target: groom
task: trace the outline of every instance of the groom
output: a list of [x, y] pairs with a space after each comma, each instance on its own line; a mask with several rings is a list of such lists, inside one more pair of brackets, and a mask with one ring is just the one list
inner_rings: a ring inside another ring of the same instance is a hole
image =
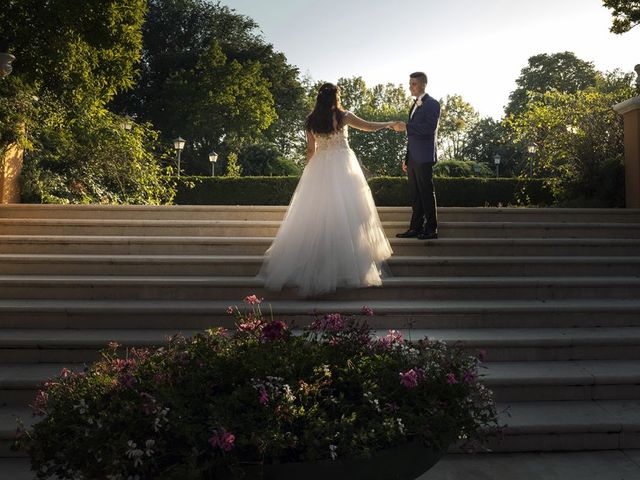
[[437, 228], [436, 200], [433, 182], [433, 167], [437, 160], [437, 154], [435, 146], [440, 109], [440, 104], [426, 93], [427, 77], [424, 72], [415, 72], [410, 75], [410, 91], [415, 100], [409, 114], [408, 123], [398, 122], [392, 127], [396, 132], [407, 131], [408, 147], [403, 167], [403, 171], [408, 173], [409, 191], [409, 196], [412, 207], [412, 216], [409, 228], [405, 233], [396, 234], [397, 238], [417, 238], [421, 240], [438, 239]]

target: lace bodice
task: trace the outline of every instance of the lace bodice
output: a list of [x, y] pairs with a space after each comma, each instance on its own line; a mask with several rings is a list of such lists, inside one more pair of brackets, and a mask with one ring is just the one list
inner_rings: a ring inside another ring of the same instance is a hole
[[349, 149], [350, 147], [348, 141], [348, 128], [346, 124], [342, 128], [330, 134], [314, 134], [315, 138], [316, 148], [317, 151], [323, 150], [342, 149]]

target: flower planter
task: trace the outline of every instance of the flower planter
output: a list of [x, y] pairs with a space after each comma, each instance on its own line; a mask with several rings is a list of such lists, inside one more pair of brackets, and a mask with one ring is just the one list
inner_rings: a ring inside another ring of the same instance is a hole
[[373, 452], [370, 459], [343, 460], [339, 459], [314, 462], [294, 463], [264, 466], [262, 477], [258, 476], [264, 480], [366, 480], [414, 480], [423, 474], [436, 464], [444, 455], [446, 451], [427, 447], [418, 442], [412, 442], [406, 444]]

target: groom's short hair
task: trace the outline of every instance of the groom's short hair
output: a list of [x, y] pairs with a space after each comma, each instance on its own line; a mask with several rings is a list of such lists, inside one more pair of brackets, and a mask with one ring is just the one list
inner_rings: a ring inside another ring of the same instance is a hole
[[428, 79], [427, 80], [427, 75], [423, 72], [415, 72], [410, 74], [410, 77], [413, 78], [419, 79], [424, 85], [427, 85]]

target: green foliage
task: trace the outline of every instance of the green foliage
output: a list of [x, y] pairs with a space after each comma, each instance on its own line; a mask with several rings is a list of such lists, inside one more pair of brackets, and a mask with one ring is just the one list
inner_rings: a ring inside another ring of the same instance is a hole
[[640, 23], [640, 1], [636, 0], [603, 0], [603, 5], [612, 10], [613, 21], [610, 31], [617, 34], [621, 34], [629, 31]]
[[[443, 207], [513, 206], [547, 206], [552, 204], [553, 197], [544, 184], [544, 180], [525, 180], [510, 178], [457, 178], [435, 177], [434, 182], [438, 206]], [[381, 206], [409, 206], [407, 179], [399, 177], [378, 177], [370, 180], [369, 185], [372, 191], [376, 205]]]
[[517, 88], [510, 94], [509, 103], [506, 108], [506, 114], [511, 115], [523, 112], [532, 100], [546, 92], [555, 91], [567, 93], [574, 93], [596, 84], [598, 75], [592, 62], [588, 62], [580, 59], [572, 52], [562, 52], [554, 54], [540, 54], [529, 58], [527, 67], [523, 68], [520, 75], [516, 80]]
[[[367, 459], [376, 451], [413, 441], [441, 453], [457, 438], [472, 447], [498, 431], [497, 414], [492, 392], [480, 382], [479, 358], [468, 354], [461, 346], [425, 339], [409, 342], [397, 330], [377, 339], [365, 321], [337, 314], [319, 315], [297, 336], [283, 321], [263, 318], [259, 298], [247, 296], [244, 311], [232, 308], [237, 328], [231, 333], [222, 328], [211, 328], [187, 338], [179, 334], [170, 337], [167, 346], [155, 349], [130, 349], [123, 358], [115, 342], [102, 350], [100, 359], [80, 373], [65, 369], [38, 391], [32, 410], [41, 420], [26, 431], [21, 420], [16, 448], [26, 451], [39, 478], [48, 478], [54, 474], [62, 478], [175, 478], [178, 471], [182, 478], [262, 478], [261, 472], [248, 472], [246, 468], [333, 459]], [[394, 464], [389, 471], [394, 473], [400, 469]], [[362, 314], [373, 315], [365, 306]]]
[[590, 88], [573, 93], [549, 92], [534, 102], [522, 114], [509, 118], [508, 123], [521, 143], [534, 142], [539, 147], [534, 159], [534, 175], [547, 178], [548, 187], [553, 191], [557, 203], [567, 205], [596, 206], [624, 206], [624, 185], [623, 162], [624, 154], [623, 131], [623, 119], [610, 107], [634, 95], [633, 89], [629, 83], [625, 85], [614, 91], [600, 91], [596, 88]]
[[174, 185], [166, 176], [171, 172], [161, 167], [154, 154], [161, 155], [157, 141], [157, 133], [148, 126], [135, 124], [129, 132], [122, 127], [122, 118], [103, 109], [70, 112], [53, 97], [43, 96], [38, 103], [37, 119], [40, 124], [29, 133], [33, 146], [27, 153], [21, 179], [23, 201], [34, 203], [108, 203], [153, 204], [170, 203], [175, 193]]
[[[361, 77], [339, 78], [338, 83], [341, 89], [341, 101], [344, 107], [360, 117], [370, 121], [407, 120], [410, 103], [403, 86], [390, 84], [378, 85], [368, 88]], [[366, 132], [351, 128], [349, 132], [349, 143], [361, 163], [374, 175], [402, 175], [401, 170], [406, 151], [406, 136], [386, 129], [375, 132]]]
[[223, 5], [205, 0], [149, 0], [149, 10], [143, 30], [144, 48], [140, 79], [134, 89], [119, 96], [112, 106], [118, 111], [136, 112], [138, 118], [149, 121], [162, 132], [162, 139], [167, 145], [179, 135], [188, 140], [182, 158], [186, 172], [192, 174], [206, 174], [209, 169], [207, 153], [214, 150], [221, 154], [223, 170], [228, 153], [238, 151], [243, 145], [264, 141], [276, 144], [283, 155], [299, 156], [301, 140], [299, 133], [306, 111], [304, 107], [306, 100], [304, 89], [298, 78], [298, 70], [287, 63], [284, 55], [278, 53], [256, 33], [257, 25], [253, 20]]
[[81, 105], [86, 108], [102, 106], [120, 90], [133, 86], [136, 66], [139, 61], [142, 42], [141, 29], [146, 9], [146, 0], [87, 0], [80, 8], [76, 0], [8, 0], [0, 10], [0, 37], [7, 49], [17, 57], [13, 74], [21, 77], [26, 84], [32, 84], [47, 91], [55, 92], [64, 104]]
[[0, 36], [17, 58], [13, 74], [0, 84], [1, 97], [0, 102], [0, 146], [18, 140], [27, 149], [21, 180], [23, 201], [53, 203], [162, 203], [171, 201], [175, 191], [156, 156], [162, 159], [163, 153], [157, 146], [157, 134], [148, 124], [135, 124], [129, 132], [122, 127], [122, 119], [104, 107], [118, 91], [133, 85], [142, 45], [141, 29], [146, 9], [145, 0], [89, 0], [81, 8], [72, 0], [54, 0], [43, 2], [32, 0], [11, 1], [0, 10]]
[[289, 160], [285, 159], [274, 145], [265, 143], [249, 145], [242, 148], [238, 156], [238, 161], [243, 173], [248, 176], [288, 176], [301, 174], [301, 167]]
[[500, 170], [501, 176], [508, 177], [516, 176], [524, 166], [523, 161], [525, 148], [514, 142], [513, 134], [503, 121], [496, 121], [491, 118], [483, 118], [473, 125], [467, 133], [465, 144], [462, 150], [462, 158], [482, 164], [482, 171], [494, 172], [495, 168], [494, 157], [497, 153], [501, 157]]
[[228, 156], [227, 161], [227, 166], [226, 177], [231, 178], [237, 178], [241, 177], [242, 173], [242, 169], [238, 162], [238, 156], [235, 152], [231, 152]]
[[459, 95], [447, 95], [446, 99], [441, 102], [441, 112], [438, 129], [438, 143], [439, 159], [446, 160], [462, 160], [464, 151], [468, 141], [470, 132], [479, 119], [479, 115], [472, 106]]
[[[299, 180], [299, 177], [244, 177], [238, 178], [182, 177], [178, 185], [178, 192], [175, 199], [175, 204], [190, 205], [288, 205]], [[439, 206], [481, 206], [512, 205], [551, 205], [554, 197], [547, 189], [543, 180], [479, 178], [452, 178], [436, 177], [434, 181]], [[408, 189], [406, 177], [376, 177], [368, 180], [376, 205], [381, 206], [408, 206]]]
[[489, 167], [488, 164], [469, 161], [453, 160], [444, 160], [442, 161], [438, 161], [434, 167], [433, 172], [434, 177], [489, 177], [495, 174]]

